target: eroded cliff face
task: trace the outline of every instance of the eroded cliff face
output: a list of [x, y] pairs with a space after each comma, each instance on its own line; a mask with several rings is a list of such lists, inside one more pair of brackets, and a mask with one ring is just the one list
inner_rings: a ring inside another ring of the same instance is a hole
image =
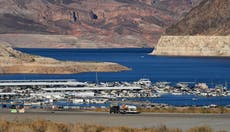
[[[96, 45], [92, 47], [101, 47], [104, 45], [108, 44], [112, 47], [131, 47], [151, 47], [156, 43], [162, 32], [170, 25], [175, 22], [187, 13], [190, 9], [198, 4], [202, 0], [127, 0], [0, 0], [0, 33], [29, 33], [69, 35], [73, 35], [87, 44]], [[77, 44], [72, 46], [78, 48], [78, 44], [85, 45], [81, 41]], [[15, 43], [19, 47], [24, 47], [24, 45]], [[38, 44], [32, 43], [36, 48]], [[14, 40], [14, 37], [10, 38]]]
[[155, 48], [155, 49], [152, 54], [154, 55], [173, 56], [230, 56], [230, 36], [161, 36], [160, 40], [159, 40], [157, 45]]
[[181, 56], [230, 56], [230, 0], [203, 0], [198, 6], [194, 8], [180, 21], [176, 24], [168, 28], [165, 33], [166, 35], [161, 37], [153, 53], [155, 55]]
[[106, 62], [102, 63], [92, 62], [78, 62], [64, 61], [60, 61], [50, 58], [38, 56], [29, 55], [13, 49], [8, 44], [4, 42], [0, 42], [0, 74], [16, 74], [14, 73], [23, 74], [68, 74], [84, 72], [114, 72], [118, 71], [129, 70], [127, 67], [114, 63]]
[[173, 25], [167, 29], [165, 34], [170, 35], [221, 35], [229, 35], [230, 33], [230, 0], [203, 0], [200, 4], [200, 5], [194, 8], [180, 21], [177, 24]]

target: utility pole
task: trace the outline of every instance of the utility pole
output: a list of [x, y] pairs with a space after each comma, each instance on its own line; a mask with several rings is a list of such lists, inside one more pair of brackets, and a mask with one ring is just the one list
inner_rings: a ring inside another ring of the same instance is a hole
[[96, 71], [96, 85], [98, 85], [99, 84], [98, 79], [98, 75]]

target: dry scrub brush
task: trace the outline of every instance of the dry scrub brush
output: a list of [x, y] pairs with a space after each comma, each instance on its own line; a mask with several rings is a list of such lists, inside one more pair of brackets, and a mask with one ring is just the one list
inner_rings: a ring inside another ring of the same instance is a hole
[[210, 108], [194, 107], [172, 107], [164, 108], [160, 108], [154, 107], [156, 108], [143, 108], [139, 109], [139, 111], [144, 112], [150, 112], [165, 113], [230, 113], [230, 109], [228, 108], [219, 107], [217, 108]]
[[[179, 128], [168, 128], [164, 125], [154, 128], [138, 128], [118, 127], [111, 127], [95, 125], [79, 124], [70, 124], [53, 122], [45, 120], [36, 120], [34, 121], [30, 120], [20, 121], [16, 120], [12, 121], [0, 120], [0, 132], [181, 132], [183, 131]], [[200, 127], [191, 128], [185, 132], [215, 132], [214, 130], [207, 126], [202, 126]], [[219, 132], [228, 132], [223, 130], [221, 131], [216, 131]]]

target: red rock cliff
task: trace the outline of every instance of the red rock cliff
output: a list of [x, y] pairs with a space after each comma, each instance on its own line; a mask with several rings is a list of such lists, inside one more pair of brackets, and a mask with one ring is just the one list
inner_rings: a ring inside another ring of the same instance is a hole
[[151, 47], [157, 40], [162, 32], [170, 25], [174, 23], [188, 12], [193, 7], [202, 0], [178, 0], [174, 1], [170, 0], [101, 0], [94, 1], [90, 0], [0, 0], [0, 33], [31, 33], [54, 34], [64, 34], [73, 35], [80, 38], [80, 39], [87, 40], [95, 45], [108, 45], [111, 47], [126, 47], [126, 43], [130, 47]]

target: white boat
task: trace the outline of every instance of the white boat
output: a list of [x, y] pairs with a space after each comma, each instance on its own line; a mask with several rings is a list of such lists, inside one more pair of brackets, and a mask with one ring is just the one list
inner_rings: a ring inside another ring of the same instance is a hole
[[136, 82], [134, 82], [138, 85], [140, 85], [146, 87], [150, 87], [152, 83], [149, 79], [143, 78], [141, 79]]
[[175, 95], [177, 96], [180, 95], [184, 94], [180, 92], [174, 92], [170, 94]]

